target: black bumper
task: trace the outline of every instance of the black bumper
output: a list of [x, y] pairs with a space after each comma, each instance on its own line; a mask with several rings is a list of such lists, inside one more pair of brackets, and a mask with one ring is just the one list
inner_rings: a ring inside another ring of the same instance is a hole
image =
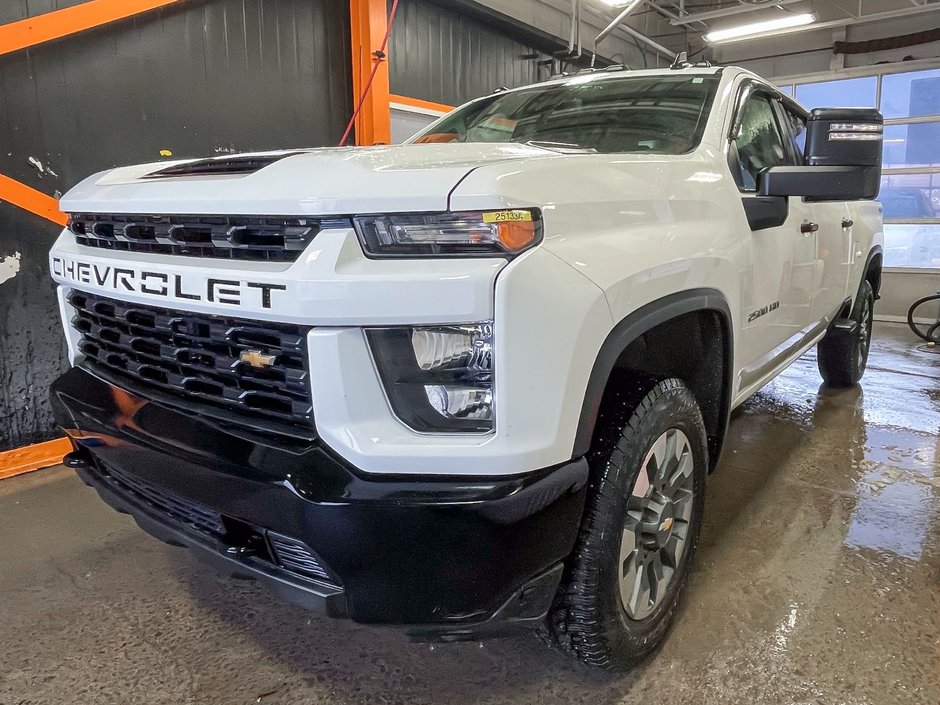
[[[582, 513], [587, 481], [587, 464], [582, 460], [508, 479], [447, 479], [398, 477], [377, 480], [356, 470], [317, 443], [252, 430], [185, 413], [117, 388], [78, 367], [56, 380], [51, 392], [54, 415], [76, 446], [68, 462], [112, 507], [132, 515], [144, 530], [170, 543], [194, 548], [208, 561], [232, 573], [261, 579], [290, 601], [362, 623], [403, 626], [414, 637], [448, 639], [473, 638], [538, 625], [549, 607], [561, 576], [562, 564], [573, 548]], [[295, 553], [281, 554], [274, 537], [308, 547], [317, 572], [298, 568]]]

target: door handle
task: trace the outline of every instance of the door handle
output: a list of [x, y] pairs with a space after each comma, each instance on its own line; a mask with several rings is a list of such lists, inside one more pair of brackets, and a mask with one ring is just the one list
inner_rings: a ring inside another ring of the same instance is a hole
[[804, 234], [814, 233], [819, 230], [819, 224], [812, 222], [803, 222], [800, 227], [800, 232]]
[[845, 230], [846, 229], [853, 227], [854, 223], [854, 221], [850, 219], [843, 219], [842, 222], [842, 226]]

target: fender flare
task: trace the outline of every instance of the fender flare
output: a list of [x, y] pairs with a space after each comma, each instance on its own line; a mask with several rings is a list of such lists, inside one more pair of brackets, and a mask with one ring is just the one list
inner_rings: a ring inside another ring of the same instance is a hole
[[730, 415], [733, 363], [733, 320], [730, 308], [724, 294], [718, 290], [709, 288], [698, 288], [675, 293], [646, 304], [627, 316], [613, 327], [598, 352], [587, 385], [575, 438], [572, 457], [577, 458], [586, 454], [590, 448], [595, 426], [606, 386], [616, 363], [623, 352], [640, 337], [657, 326], [681, 315], [698, 311], [715, 311], [724, 319], [725, 331], [723, 353], [725, 357], [720, 435], [710, 446], [713, 469], [718, 457]]
[[[877, 280], [872, 283], [876, 299], [878, 299], [882, 281], [883, 255], [883, 246], [875, 244], [868, 253], [863, 273], [862, 280], [866, 278], [867, 274], [871, 268], [872, 263], [875, 258], [880, 256], [882, 259], [882, 264], [878, 269]], [[858, 285], [861, 286], [861, 279]]]

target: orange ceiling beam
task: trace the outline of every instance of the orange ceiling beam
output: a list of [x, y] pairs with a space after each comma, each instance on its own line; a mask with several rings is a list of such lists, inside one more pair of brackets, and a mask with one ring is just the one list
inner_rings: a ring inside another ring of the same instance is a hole
[[[368, 83], [376, 58], [373, 53], [380, 49], [388, 28], [388, 7], [385, 0], [350, 0], [350, 13], [353, 91], [354, 103], [358, 103], [363, 90]], [[388, 63], [387, 58], [381, 58], [376, 75], [355, 124], [356, 145], [390, 144], [391, 139], [390, 91]]]
[[7, 202], [63, 226], [67, 223], [67, 216], [61, 211], [57, 200], [43, 193], [4, 175], [0, 174], [0, 202]]
[[0, 55], [24, 49], [123, 19], [145, 12], [184, 1], [185, 0], [90, 0], [85, 3], [39, 15], [0, 26]]

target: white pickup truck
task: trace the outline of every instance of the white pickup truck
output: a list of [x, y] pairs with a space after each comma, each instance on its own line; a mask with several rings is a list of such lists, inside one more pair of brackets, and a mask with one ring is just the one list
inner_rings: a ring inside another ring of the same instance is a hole
[[730, 412], [816, 343], [821, 374], [832, 385], [855, 385], [865, 368], [882, 260], [882, 218], [875, 198], [880, 182], [882, 119], [875, 110], [821, 109], [809, 113], [756, 75], [737, 69], [687, 65], [667, 70], [586, 72], [477, 99], [444, 117], [402, 146], [281, 151], [120, 168], [90, 176], [60, 201], [71, 220], [49, 254], [73, 367], [52, 386], [53, 410], [75, 447], [66, 460], [111, 506], [131, 514], [145, 530], [237, 573], [262, 579], [287, 599], [362, 623], [396, 625], [418, 639], [459, 640], [537, 627], [587, 664], [625, 668], [649, 653], [664, 636], [686, 584], [700, 529], [706, 478], [718, 462]]

